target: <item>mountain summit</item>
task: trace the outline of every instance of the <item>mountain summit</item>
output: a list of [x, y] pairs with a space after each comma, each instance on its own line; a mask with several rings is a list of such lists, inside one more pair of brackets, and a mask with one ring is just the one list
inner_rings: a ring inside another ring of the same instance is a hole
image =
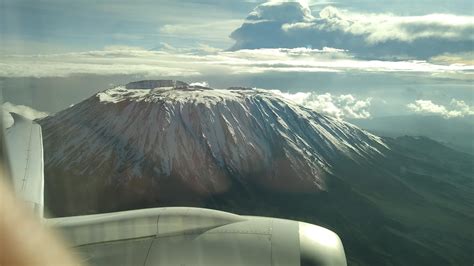
[[[158, 191], [172, 189], [165, 186], [173, 179], [197, 196], [206, 196], [227, 191], [233, 181], [257, 184], [273, 190], [292, 192], [325, 190], [325, 176], [333, 171], [334, 164], [343, 157], [356, 161], [367, 161], [376, 156], [381, 156], [387, 147], [381, 139], [345, 122], [321, 115], [264, 90], [237, 88], [221, 90], [189, 85], [183, 82], [166, 80], [136, 82], [106, 90], [68, 109], [42, 121], [42, 125], [45, 132], [45, 151], [55, 150], [54, 155], [44, 157], [47, 167], [64, 170], [70, 175], [93, 177], [81, 181], [117, 184], [135, 183], [135, 189], [149, 189], [154, 186]], [[159, 192], [152, 195], [158, 200], [165, 200]], [[61, 143], [47, 141], [61, 138]]]
[[409, 137], [401, 139], [380, 138], [343, 121], [320, 114], [265, 90], [242, 88], [216, 89], [167, 80], [150, 80], [135, 82], [105, 90], [63, 111], [40, 120], [44, 138], [45, 182], [45, 203], [53, 215], [62, 216], [162, 206], [198, 206], [240, 213], [296, 219], [323, 225], [337, 232], [342, 238], [350, 264], [358, 265], [386, 265], [388, 255], [393, 265], [460, 265], [469, 260], [469, 241], [473, 239], [467, 234], [474, 220], [471, 210], [473, 198], [472, 158], [431, 141]]

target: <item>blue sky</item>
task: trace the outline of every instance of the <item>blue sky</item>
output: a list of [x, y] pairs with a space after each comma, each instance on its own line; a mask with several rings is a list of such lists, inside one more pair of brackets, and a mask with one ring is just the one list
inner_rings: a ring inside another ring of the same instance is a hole
[[[68, 1], [58, 0], [1, 0], [0, 5], [0, 75], [4, 80], [5, 99], [14, 103], [28, 105], [47, 112], [54, 112], [109, 86], [139, 79], [174, 78], [189, 81], [204, 81], [215, 87], [226, 87], [240, 85], [280, 90], [301, 103], [322, 110], [329, 110], [325, 104], [330, 103], [340, 110], [348, 110], [342, 116], [368, 117], [403, 114], [434, 114], [446, 117], [474, 117], [473, 81], [474, 59], [472, 48], [474, 37], [473, 2], [464, 0], [448, 1], [375, 1], [353, 0], [346, 1], [314, 0], [287, 1], [217, 0]], [[42, 92], [53, 93], [48, 97], [36, 97]], [[56, 97], [54, 105], [47, 102]], [[23, 86], [34, 82], [35, 86]]]
[[[15, 49], [15, 47], [8, 47], [10, 43], [18, 42], [36, 44], [40, 47], [27, 47], [39, 51], [53, 52], [57, 49], [75, 51], [82, 51], [90, 49], [99, 49], [109, 45], [134, 45], [149, 48], [157, 46], [162, 42], [166, 42], [188, 46], [201, 42], [205, 42], [223, 48], [232, 45], [228, 36], [232, 30], [240, 24], [248, 13], [253, 9], [255, 3], [231, 1], [174, 1], [170, 0], [160, 1], [102, 1], [20, 0], [2, 0], [2, 23], [1, 31], [3, 39], [9, 49]], [[179, 31], [175, 34], [160, 30], [164, 27], [172, 25], [176, 27], [186, 27], [199, 25], [203, 27], [213, 23], [222, 24], [221, 29], [198, 36], [196, 32], [188, 31], [189, 37], [183, 36]]]
[[[265, 1], [226, 0], [222, 1], [212, 0], [187, 0], [183, 1], [165, 0], [153, 1], [149, 0], [129, 1], [120, 0], [92, 1], [31, 0], [2, 0], [0, 33], [2, 37], [3, 49], [15, 50], [25, 47], [23, 52], [40, 51], [54, 52], [58, 50], [81, 51], [92, 49], [99, 49], [109, 45], [134, 45], [149, 48], [153, 48], [164, 42], [177, 46], [191, 46], [197, 43], [205, 43], [223, 49], [230, 47], [233, 42], [228, 36], [236, 29], [256, 6]], [[445, 1], [441, 0], [429, 1], [370, 1], [366, 0], [332, 1], [308, 1], [300, 1], [308, 6], [316, 13], [328, 6], [359, 12], [374, 13], [390, 13], [402, 16], [424, 15], [438, 13], [471, 16], [474, 10], [472, 1], [463, 0]], [[14, 47], [21, 42], [24, 47]]]

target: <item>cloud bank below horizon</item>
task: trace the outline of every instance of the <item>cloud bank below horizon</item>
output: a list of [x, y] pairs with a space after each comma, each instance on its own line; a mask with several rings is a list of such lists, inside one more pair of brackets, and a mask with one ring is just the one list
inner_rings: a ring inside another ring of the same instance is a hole
[[436, 64], [421, 60], [392, 61], [382, 60], [364, 60], [355, 58], [344, 50], [325, 47], [321, 49], [299, 48], [284, 48], [224, 51], [207, 47], [189, 50], [174, 50], [169, 47], [165, 50], [155, 51], [146, 50], [134, 47], [108, 47], [107, 49], [95, 51], [37, 55], [14, 55], [0, 56], [0, 77], [12, 78], [23, 77], [33, 77], [37, 78], [52, 77], [65, 77], [77, 75], [137, 75], [145, 77], [191, 77], [209, 74], [236, 75], [271, 73], [317, 73], [351, 72], [372, 73], [400, 73], [418, 75], [423, 75], [428, 77], [467, 80], [471, 79], [474, 72], [474, 65], [452, 64]]
[[462, 100], [452, 99], [450, 103], [449, 107], [440, 104], [436, 104], [429, 100], [417, 100], [413, 103], [407, 105], [408, 109], [415, 113], [427, 115], [439, 115], [447, 119], [450, 118], [454, 118], [470, 116], [474, 116], [474, 106], [470, 106], [463, 101]]
[[371, 117], [371, 115], [368, 109], [371, 103], [371, 98], [360, 100], [350, 94], [334, 95], [328, 92], [327, 93], [319, 94], [312, 92], [295, 92], [297, 93], [283, 92], [280, 90], [269, 90], [272, 92], [282, 97], [320, 113], [334, 117], [338, 119], [354, 118], [359, 119], [365, 119]]

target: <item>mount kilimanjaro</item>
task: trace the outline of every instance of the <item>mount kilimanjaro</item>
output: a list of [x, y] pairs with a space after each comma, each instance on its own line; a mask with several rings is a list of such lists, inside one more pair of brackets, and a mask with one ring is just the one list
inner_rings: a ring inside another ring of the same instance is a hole
[[473, 185], [472, 156], [452, 150], [426, 138], [407, 137], [396, 139], [378, 137], [345, 122], [318, 113], [264, 90], [235, 87], [223, 90], [191, 85], [178, 81], [154, 80], [134, 82], [103, 91], [67, 109], [38, 121], [43, 128], [46, 184], [45, 188], [46, 204], [53, 216], [75, 215], [159, 206], [200, 206], [247, 214], [265, 215], [296, 219], [324, 225], [341, 235], [350, 263], [354, 265], [452, 265], [470, 262], [469, 247], [472, 243], [473, 205]]

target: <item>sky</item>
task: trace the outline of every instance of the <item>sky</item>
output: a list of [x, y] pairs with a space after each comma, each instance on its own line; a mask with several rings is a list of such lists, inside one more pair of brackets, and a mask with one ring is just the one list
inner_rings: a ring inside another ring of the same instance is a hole
[[329, 0], [271, 1], [249, 0], [160, 0], [124, 1], [0, 0], [0, 83], [5, 101], [4, 108], [10, 110], [28, 110], [30, 117], [35, 109], [39, 117], [59, 111], [92, 95], [96, 92], [113, 86], [141, 79], [177, 79], [189, 82], [205, 82], [212, 87], [223, 88], [234, 86], [258, 87], [271, 90], [317, 111], [343, 119], [417, 114], [441, 116], [446, 119], [461, 118], [474, 119], [474, 89], [473, 84], [474, 62], [474, 7], [472, 1], [459, 0], [381, 1], [356, 0], [336, 1]]

